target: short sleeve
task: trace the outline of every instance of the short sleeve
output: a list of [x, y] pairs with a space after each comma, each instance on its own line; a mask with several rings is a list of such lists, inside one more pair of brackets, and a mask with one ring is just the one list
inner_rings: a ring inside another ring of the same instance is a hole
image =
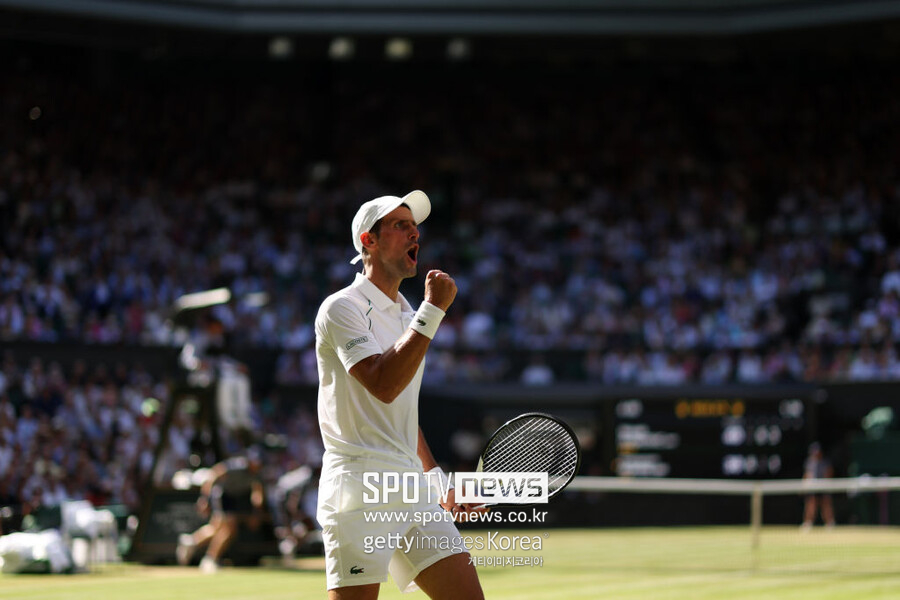
[[339, 298], [325, 306], [318, 316], [316, 326], [316, 333], [334, 350], [347, 372], [356, 364], [363, 359], [383, 352], [369, 327], [369, 321], [359, 305], [351, 299], [345, 297]]

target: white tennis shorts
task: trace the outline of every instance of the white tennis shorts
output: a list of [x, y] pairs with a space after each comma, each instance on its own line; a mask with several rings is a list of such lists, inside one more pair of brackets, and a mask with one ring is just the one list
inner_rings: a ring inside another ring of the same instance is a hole
[[[317, 518], [322, 528], [326, 560], [327, 589], [386, 582], [389, 573], [402, 592], [411, 592], [419, 589], [414, 580], [422, 570], [449, 556], [469, 551], [448, 513], [423, 491], [417, 503], [404, 503], [401, 494], [391, 495], [396, 499], [384, 504], [367, 504], [363, 502], [364, 495], [363, 474], [343, 472], [320, 481], [319, 500]], [[421, 476], [421, 486], [426, 486], [425, 477]]]

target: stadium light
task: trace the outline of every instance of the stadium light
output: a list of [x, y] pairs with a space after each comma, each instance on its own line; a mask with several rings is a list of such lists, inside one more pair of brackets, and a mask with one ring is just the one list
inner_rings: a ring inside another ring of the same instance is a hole
[[332, 41], [329, 47], [329, 56], [332, 60], [339, 61], [344, 61], [352, 59], [355, 54], [355, 43], [352, 38], [344, 37], [335, 37]]
[[271, 59], [281, 60], [289, 58], [293, 55], [294, 49], [293, 41], [289, 38], [284, 36], [278, 36], [272, 38], [269, 43], [268, 48], [269, 55]]
[[448, 59], [455, 61], [462, 61], [471, 57], [471, 45], [468, 39], [462, 38], [453, 38], [448, 42], [446, 51]]
[[385, 55], [389, 60], [398, 61], [407, 60], [412, 56], [413, 48], [412, 42], [409, 39], [397, 37], [398, 38], [392, 38], [387, 41], [385, 47]]

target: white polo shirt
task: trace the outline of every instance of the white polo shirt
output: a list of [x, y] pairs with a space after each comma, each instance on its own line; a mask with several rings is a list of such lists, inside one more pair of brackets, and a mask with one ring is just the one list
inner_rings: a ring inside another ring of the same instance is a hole
[[424, 358], [410, 383], [391, 404], [385, 404], [369, 392], [349, 371], [358, 361], [373, 355], [381, 354], [391, 348], [407, 329], [415, 313], [404, 297], [399, 294], [399, 302], [394, 302], [359, 272], [353, 284], [328, 297], [320, 307], [315, 323], [317, 365], [320, 383], [318, 395], [318, 415], [324, 444], [323, 471], [331, 473], [360, 471], [379, 466], [422, 469], [416, 451], [418, 440], [418, 397], [424, 369]]

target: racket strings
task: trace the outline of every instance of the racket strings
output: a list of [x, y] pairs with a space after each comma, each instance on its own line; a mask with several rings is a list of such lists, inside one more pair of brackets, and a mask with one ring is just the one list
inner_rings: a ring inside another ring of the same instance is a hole
[[514, 467], [521, 471], [529, 470], [535, 467], [541, 467], [557, 472], [561, 466], [564, 470], [566, 465], [560, 465], [560, 460], [565, 458], [567, 452], [577, 451], [566, 430], [551, 430], [546, 427], [527, 426], [520, 428], [517, 435], [511, 435], [500, 442], [494, 450], [494, 455], [487, 458], [485, 464], [490, 463], [492, 471], [510, 470]]
[[[523, 450], [534, 450], [535, 457], [540, 459], [542, 455], [554, 458], [562, 450], [577, 451], [575, 445], [567, 431], [554, 423], [545, 423], [537, 421], [525, 424], [495, 442], [487, 451], [485, 460], [501, 464], [515, 464], [520, 461]], [[541, 445], [546, 449], [542, 453], [537, 451]], [[500, 470], [495, 468], [491, 470]]]
[[573, 458], [573, 453], [576, 452], [573, 444], [568, 452], [563, 448], [557, 449], [555, 456], [549, 457], [538, 455], [525, 456], [517, 455], [515, 462], [508, 462], [490, 470], [496, 471], [519, 472], [548, 472], [548, 486], [551, 492], [565, 486], [574, 473], [577, 463], [577, 458]]
[[486, 451], [483, 460], [484, 470], [498, 472], [547, 472], [549, 487], [551, 493], [565, 486], [574, 474], [578, 463], [578, 449], [568, 430], [551, 420], [539, 417], [512, 424], [508, 431], [501, 431]]
[[546, 429], [545, 425], [539, 421], [527, 421], [523, 424], [520, 424], [499, 436], [495, 440], [487, 450], [485, 454], [485, 470], [500, 471], [508, 470], [510, 465], [515, 466], [520, 464], [522, 450], [528, 450], [528, 440], [524, 439], [529, 435], [540, 429]]
[[525, 459], [522, 465], [521, 471], [547, 471], [549, 480], [549, 487], [551, 491], [563, 486], [574, 472], [577, 465], [577, 450], [567, 435], [566, 441], [561, 438], [556, 440], [564, 443], [553, 449], [553, 456], [549, 457], [538, 455], [534, 455]]
[[569, 464], [546, 466], [546, 460], [540, 457], [534, 457], [529, 461], [524, 463], [516, 469], [516, 471], [527, 472], [540, 472], [544, 471], [548, 473], [548, 484], [550, 491], [557, 489], [566, 483], [570, 475], [574, 470], [576, 461], [567, 461]]

